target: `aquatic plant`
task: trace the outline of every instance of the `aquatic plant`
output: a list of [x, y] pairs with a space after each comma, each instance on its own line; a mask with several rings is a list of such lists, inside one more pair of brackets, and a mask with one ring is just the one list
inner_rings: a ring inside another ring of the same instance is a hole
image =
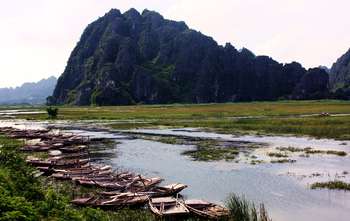
[[228, 198], [226, 202], [226, 205], [230, 212], [230, 214], [232, 218], [232, 220], [247, 221], [271, 221], [265, 208], [264, 204], [261, 204], [258, 209], [253, 203], [247, 201], [244, 196], [240, 197], [234, 194], [231, 194]]
[[326, 154], [330, 154], [340, 156], [345, 156], [348, 154], [344, 151], [338, 151], [332, 150], [328, 150], [327, 149]]
[[304, 152], [307, 154], [325, 154], [332, 155], [341, 156], [345, 156], [348, 154], [344, 151], [330, 150], [324, 150], [312, 149], [308, 149]]
[[[302, 148], [304, 149], [292, 147], [278, 147], [277, 149], [281, 151], [298, 152], [305, 152], [306, 155], [311, 154], [325, 154], [341, 156], [345, 156], [348, 154], [344, 151], [330, 150], [324, 150], [314, 149], [310, 147]], [[303, 156], [305, 155], [300, 155]]]
[[303, 152], [304, 150], [304, 149], [292, 147], [288, 146], [290, 147], [279, 147], [275, 149], [282, 151], [297, 152]]
[[323, 182], [318, 182], [314, 183], [311, 185], [311, 189], [322, 189], [324, 188], [334, 190], [341, 190], [350, 191], [350, 183], [346, 183], [342, 181], [333, 180], [335, 181]]
[[279, 153], [271, 152], [267, 154], [269, 157], [285, 158], [289, 157], [288, 156], [288, 155], [284, 153]]
[[296, 161], [297, 160], [287, 159], [281, 159], [277, 160], [272, 160], [269, 162], [274, 163], [295, 163]]
[[199, 141], [195, 150], [191, 150], [185, 151], [181, 154], [186, 155], [187, 155], [191, 157], [195, 160], [202, 161], [215, 161], [222, 160], [231, 161], [235, 159], [239, 154], [239, 150], [237, 148], [233, 147], [224, 147], [220, 146], [219, 142], [215, 140], [202, 140], [204, 141]]
[[265, 161], [261, 160], [251, 160], [250, 163], [251, 165], [262, 164], [260, 163], [265, 163]]

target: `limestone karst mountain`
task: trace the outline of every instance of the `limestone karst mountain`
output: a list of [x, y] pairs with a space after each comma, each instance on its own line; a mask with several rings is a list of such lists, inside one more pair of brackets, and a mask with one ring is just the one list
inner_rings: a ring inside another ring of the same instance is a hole
[[88, 25], [70, 56], [64, 72], [59, 79], [53, 95], [49, 100], [52, 104], [99, 105], [111, 105], [145, 103], [149, 104], [160, 103], [197, 103], [266, 100], [289, 99], [289, 98], [304, 99], [322, 98], [328, 94], [328, 74], [321, 68], [306, 70], [298, 63], [281, 64], [267, 56], [257, 56], [247, 49], [238, 50], [228, 43], [224, 46], [219, 45], [210, 37], [191, 29], [183, 22], [178, 22], [165, 19], [156, 12], [145, 10], [141, 14], [133, 8], [122, 14], [118, 9], [112, 9], [107, 14]]

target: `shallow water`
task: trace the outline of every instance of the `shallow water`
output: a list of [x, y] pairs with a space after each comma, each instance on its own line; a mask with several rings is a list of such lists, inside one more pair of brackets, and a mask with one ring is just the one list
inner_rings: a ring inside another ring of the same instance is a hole
[[327, 149], [345, 150], [350, 150], [350, 141], [342, 141], [331, 139], [317, 139], [309, 137], [282, 136], [264, 136], [248, 135], [236, 136], [228, 134], [221, 134], [210, 132], [206, 132], [200, 131], [195, 128], [188, 128], [184, 129], [141, 129], [129, 130], [130, 132], [150, 134], [172, 135], [181, 136], [196, 137], [218, 139], [230, 141], [243, 141], [261, 143], [266, 143], [273, 147], [288, 146], [300, 148], [312, 147], [322, 149], [328, 148]]
[[[112, 165], [114, 169], [131, 171], [149, 176], [158, 176], [165, 179], [165, 183], [181, 182], [190, 186], [182, 193], [188, 198], [200, 198], [216, 202], [223, 203], [228, 195], [232, 193], [243, 195], [257, 204], [264, 202], [273, 220], [300, 221], [315, 219], [319, 221], [334, 220], [342, 221], [349, 220], [350, 214], [350, 193], [342, 191], [316, 190], [310, 190], [307, 184], [322, 180], [333, 180], [335, 176], [350, 168], [350, 156], [343, 157], [324, 155], [313, 155], [309, 158], [304, 158], [297, 156], [292, 156], [298, 161], [293, 164], [270, 164], [270, 163], [254, 165], [221, 161], [217, 162], [204, 162], [194, 161], [180, 153], [195, 147], [187, 145], [174, 145], [139, 139], [129, 139], [128, 135], [117, 133], [76, 130], [69, 130], [73, 132], [92, 137], [101, 137], [114, 139], [118, 142], [107, 149], [95, 149], [94, 151], [101, 154], [95, 156], [95, 160]], [[350, 141], [337, 141], [329, 139], [320, 140], [301, 137], [268, 136], [264, 137], [244, 136], [238, 137], [230, 135], [201, 132], [195, 129], [185, 130], [181, 129], [177, 130], [163, 129], [165, 130], [138, 130], [133, 132], [160, 134], [179, 135], [237, 141], [245, 141], [266, 143], [269, 147], [256, 150], [258, 154], [264, 155], [264, 151], [283, 146], [304, 147], [344, 150], [348, 152], [350, 148]], [[349, 182], [348, 175], [338, 178]], [[321, 173], [321, 176], [311, 176], [316, 172]], [[44, 122], [41, 127], [45, 126]]]
[[47, 112], [37, 110], [33, 110], [18, 109], [14, 110], [0, 110], [0, 116], [9, 116], [29, 114], [29, 115], [32, 114], [40, 114], [45, 113]]
[[[102, 161], [108, 163], [121, 170], [128, 170], [151, 176], [159, 176], [165, 179], [165, 183], [180, 182], [187, 184], [189, 188], [183, 192], [186, 198], [200, 198], [222, 203], [231, 192], [242, 195], [258, 204], [264, 202], [274, 220], [300, 221], [313, 219], [318, 220], [347, 220], [350, 215], [350, 193], [340, 191], [318, 190], [310, 190], [307, 184], [314, 181], [334, 179], [335, 174], [350, 169], [350, 162], [349, 157], [340, 157], [319, 155], [308, 158], [299, 158], [295, 164], [262, 164], [254, 166], [242, 163], [235, 163], [222, 161], [218, 162], [203, 162], [193, 161], [180, 153], [194, 147], [186, 145], [173, 145], [139, 139], [133, 140], [118, 140], [119, 144], [115, 144], [115, 154], [111, 157]], [[302, 145], [311, 146], [318, 144], [318, 148], [330, 145], [344, 149], [348, 147], [332, 140], [322, 140], [328, 145], [313, 139], [301, 138], [304, 142], [311, 141], [307, 144], [302, 141]], [[208, 134], [209, 137], [225, 137], [229, 135]], [[299, 144], [299, 138], [290, 137], [293, 143]], [[321, 177], [310, 176], [316, 172], [322, 173]], [[100, 133], [96, 136], [106, 136], [106, 133]], [[185, 133], [184, 131], [176, 130], [175, 133]], [[289, 139], [285, 136], [283, 143]], [[190, 132], [192, 137], [197, 133]], [[204, 136], [205, 132], [197, 132]], [[349, 180], [347, 176], [342, 180]], [[247, 136], [242, 138], [247, 141]], [[279, 139], [275, 139], [280, 144]]]

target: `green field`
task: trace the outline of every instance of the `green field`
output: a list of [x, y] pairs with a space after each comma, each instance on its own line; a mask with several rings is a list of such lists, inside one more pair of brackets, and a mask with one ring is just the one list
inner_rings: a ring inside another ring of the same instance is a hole
[[[322, 100], [320, 101], [292, 101], [270, 102], [229, 103], [217, 104], [185, 104], [163, 105], [146, 105], [124, 106], [87, 107], [73, 107], [65, 106], [59, 107], [61, 115], [59, 119], [72, 119], [76, 120], [89, 119], [174, 119], [185, 119], [218, 118], [232, 117], [253, 116], [286, 116], [308, 114], [316, 114], [324, 112], [341, 114], [342, 113], [350, 113], [350, 101]], [[46, 115], [37, 115], [35, 119], [42, 119], [46, 118]], [[26, 107], [21, 107], [22, 109], [26, 109]]]
[[[210, 104], [184, 105], [180, 104], [170, 105], [148, 105], [126, 106], [100, 107], [59, 107], [59, 114], [58, 119], [63, 120], [130, 120], [125, 122], [118, 122], [113, 124], [112, 127], [118, 129], [124, 129], [161, 126], [176, 127], [198, 127], [208, 130], [224, 133], [252, 133], [275, 134], [285, 134], [306, 135], [323, 138], [350, 139], [350, 114], [350, 101], [345, 101], [323, 100], [321, 101], [292, 101], [270, 102], [235, 103], [215, 104]], [[35, 115], [20, 115], [18, 118], [41, 120], [47, 119], [47, 114], [39, 114]], [[326, 117], [317, 116], [323, 112], [329, 113], [334, 116]], [[40, 110], [46, 110], [42, 106]]]

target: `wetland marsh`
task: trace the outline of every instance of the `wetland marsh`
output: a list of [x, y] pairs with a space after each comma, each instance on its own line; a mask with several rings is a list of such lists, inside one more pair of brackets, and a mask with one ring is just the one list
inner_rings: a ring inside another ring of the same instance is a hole
[[[234, 104], [186, 105], [103, 107], [88, 107], [84, 108], [60, 107], [57, 120], [47, 120], [40, 107], [28, 110], [35, 113], [17, 115], [13, 118], [0, 117], [2, 126], [10, 125], [27, 128], [48, 127], [92, 137], [103, 137], [114, 141], [105, 147], [90, 147], [96, 162], [108, 163], [118, 170], [128, 170], [147, 175], [164, 177], [168, 182], [182, 182], [192, 187], [184, 192], [184, 196], [190, 198], [201, 198], [222, 204], [230, 193], [242, 195], [258, 204], [264, 202], [273, 220], [308, 220], [312, 219], [323, 220], [347, 220], [350, 215], [350, 193], [336, 188], [335, 182], [343, 183], [345, 187], [349, 183], [350, 153], [350, 103], [337, 101], [314, 101], [312, 102], [263, 102]], [[319, 189], [327, 183], [333, 184], [330, 189]], [[331, 113], [329, 117], [318, 116], [323, 112]]]

